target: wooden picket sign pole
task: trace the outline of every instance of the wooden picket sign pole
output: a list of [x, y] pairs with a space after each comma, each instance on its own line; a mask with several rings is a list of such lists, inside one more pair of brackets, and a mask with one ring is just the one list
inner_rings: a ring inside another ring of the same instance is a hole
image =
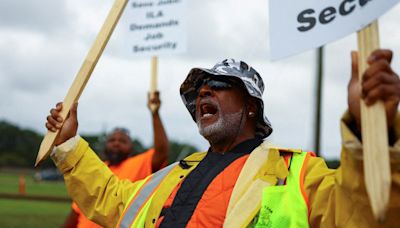
[[[362, 99], [361, 102], [361, 116], [362, 132], [363, 152], [364, 172], [366, 188], [368, 193], [373, 213], [375, 217], [378, 221], [383, 221], [385, 217], [385, 214], [389, 198], [391, 183], [390, 162], [389, 158], [388, 137], [387, 123], [384, 103], [381, 101], [376, 102], [373, 106], [367, 107]], [[358, 38], [359, 58], [359, 75], [360, 83], [367, 66], [367, 58], [373, 51], [379, 48], [379, 40], [378, 25], [377, 21], [375, 21], [357, 33]]]
[[[95, 41], [87, 55], [66, 96], [63, 102], [63, 108], [60, 114], [63, 119], [65, 120], [73, 104], [78, 101], [80, 96], [84, 89], [105, 47], [121, 15], [128, 1], [129, 0], [115, 0], [114, 4], [111, 9]], [[35, 166], [37, 166], [48, 157], [51, 152], [54, 145], [56, 139], [60, 132], [58, 129], [56, 132], [52, 132], [48, 131], [43, 140], [40, 146], [36, 161]]]
[[[151, 77], [150, 92], [150, 99], [154, 97], [151, 97], [157, 90], [157, 84], [158, 66], [158, 57], [154, 56], [153, 56], [151, 60]], [[150, 104], [150, 108], [153, 114], [156, 109], [157, 109], [157, 105], [153, 104]]]

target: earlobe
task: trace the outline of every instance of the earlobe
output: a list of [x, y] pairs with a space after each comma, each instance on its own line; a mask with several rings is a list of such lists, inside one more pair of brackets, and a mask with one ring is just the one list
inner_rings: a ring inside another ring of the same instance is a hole
[[254, 98], [251, 98], [249, 103], [248, 106], [248, 117], [253, 118], [256, 116], [257, 111], [258, 107], [257, 102]]

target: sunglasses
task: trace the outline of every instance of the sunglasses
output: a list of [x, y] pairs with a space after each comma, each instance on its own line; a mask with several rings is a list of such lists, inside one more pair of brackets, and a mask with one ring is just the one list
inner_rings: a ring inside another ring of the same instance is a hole
[[237, 81], [231, 79], [225, 78], [218, 78], [215, 77], [211, 78], [207, 78], [203, 80], [195, 86], [197, 94], [199, 92], [200, 88], [206, 85], [211, 89], [213, 90], [217, 90], [230, 89], [239, 84]]
[[188, 105], [192, 108], [194, 108], [195, 104], [195, 102], [199, 94], [201, 88], [206, 85], [212, 90], [216, 91], [230, 89], [236, 86], [240, 86], [240, 82], [237, 81], [233, 79], [227, 78], [209, 77], [198, 82], [194, 87], [194, 89], [189, 92], [185, 93], [185, 97]]

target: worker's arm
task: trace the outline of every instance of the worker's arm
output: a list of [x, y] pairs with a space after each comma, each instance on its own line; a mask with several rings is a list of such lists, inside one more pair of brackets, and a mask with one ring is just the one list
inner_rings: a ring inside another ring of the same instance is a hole
[[155, 172], [159, 170], [162, 166], [166, 164], [168, 156], [169, 146], [168, 138], [159, 114], [159, 111], [161, 103], [159, 96], [159, 92], [150, 92], [149, 95], [148, 106], [151, 112], [152, 118], [153, 129], [154, 139], [154, 147], [155, 151], [154, 155], [152, 159], [152, 171]]
[[[400, 79], [390, 66], [392, 55], [391, 51], [385, 50], [376, 50], [368, 60], [369, 67], [364, 74], [363, 82], [358, 81], [357, 53], [352, 53], [352, 77], [349, 84], [349, 111], [344, 116], [341, 124], [342, 142], [341, 165], [338, 171], [327, 169], [325, 162], [319, 158], [311, 158], [308, 163], [304, 183], [305, 191], [309, 197], [310, 209], [310, 223], [312, 227], [396, 227], [400, 225], [398, 217], [400, 211], [400, 117], [396, 117], [400, 96]], [[360, 129], [360, 96], [368, 106], [379, 100], [384, 102], [388, 122], [389, 144], [392, 181], [390, 196], [386, 220], [382, 224], [378, 224], [374, 218], [364, 182], [363, 159]]]
[[[310, 221], [311, 227], [379, 227], [395, 227], [400, 225], [400, 220], [397, 218], [400, 213], [400, 129], [396, 131], [395, 135], [397, 142], [390, 147], [390, 155], [392, 175], [392, 185], [386, 223], [380, 225], [375, 221], [369, 201], [365, 186], [364, 178], [362, 154], [362, 146], [359, 140], [351, 131], [346, 123], [350, 117], [349, 113], [346, 113], [341, 123], [343, 146], [342, 144], [341, 165], [337, 170], [328, 169], [324, 161], [319, 158], [310, 158], [308, 163], [304, 182], [304, 186], [310, 202]], [[400, 115], [396, 121], [396, 125], [400, 127]]]
[[115, 227], [130, 197], [136, 189], [138, 182], [133, 183], [128, 180], [119, 180], [89, 147], [87, 142], [81, 139], [78, 135], [58, 147], [56, 151], [52, 154], [52, 158], [56, 165], [63, 174], [65, 183], [68, 191], [72, 198], [77, 204], [85, 216], [89, 219], [105, 227]]
[[119, 180], [89, 147], [87, 142], [80, 138], [77, 134], [78, 125], [77, 114], [77, 104], [73, 104], [68, 117], [62, 126], [62, 119], [60, 115], [62, 108], [62, 103], [59, 103], [55, 108], [51, 110], [47, 120], [46, 126], [49, 131], [61, 130], [55, 142], [56, 149], [51, 156], [59, 170], [63, 173], [66, 186], [69, 193], [72, 198], [77, 204], [87, 218], [105, 227], [115, 227], [129, 198], [133, 193], [139, 182], [132, 183], [128, 180]]

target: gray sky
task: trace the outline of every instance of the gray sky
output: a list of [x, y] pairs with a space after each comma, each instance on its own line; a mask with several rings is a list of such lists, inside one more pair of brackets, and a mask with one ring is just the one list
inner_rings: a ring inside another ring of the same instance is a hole
[[[239, 0], [193, 1], [188, 2], [188, 51], [181, 55], [159, 57], [159, 87], [161, 91], [162, 103], [161, 115], [169, 137], [178, 141], [191, 143], [203, 150], [207, 149], [207, 142], [198, 134], [197, 127], [190, 117], [179, 96], [179, 86], [192, 67], [211, 67], [217, 62], [227, 57], [244, 60], [255, 68], [262, 76], [266, 85], [264, 96], [265, 111], [273, 125], [275, 131], [268, 139], [282, 146], [312, 150], [315, 70], [315, 51], [309, 51], [299, 55], [275, 62], [269, 61], [268, 0], [254, 0], [249, 4]], [[88, 0], [80, 1], [28, 0], [24, 1], [0, 0], [0, 98], [0, 118], [28, 128], [45, 133], [44, 123], [49, 109], [64, 98], [102, 24], [113, 2], [109, 0], [103, 1]], [[152, 135], [150, 113], [146, 106], [147, 93], [149, 86], [150, 58], [137, 58], [122, 53], [121, 49], [129, 48], [127, 39], [122, 30], [128, 21], [123, 16], [91, 77], [89, 82], [80, 100], [79, 111], [79, 132], [84, 133], [95, 133], [119, 126], [129, 127], [133, 136], [139, 138], [148, 146], [152, 144]], [[350, 76], [350, 51], [356, 48], [356, 35], [351, 35], [326, 46], [323, 104], [322, 154], [327, 157], [338, 157], [340, 152], [339, 120], [346, 107], [347, 82]], [[400, 20], [400, 6], [398, 5], [380, 19], [381, 46], [392, 49], [397, 54], [400, 50], [400, 32], [397, 25]], [[400, 70], [398, 58], [396, 54], [393, 63], [394, 69]]]

